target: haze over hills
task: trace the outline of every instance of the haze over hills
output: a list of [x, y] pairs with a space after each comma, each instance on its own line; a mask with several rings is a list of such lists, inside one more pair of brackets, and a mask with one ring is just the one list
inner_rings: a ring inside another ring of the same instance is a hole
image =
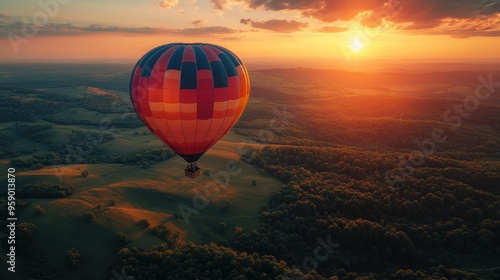
[[[177, 157], [146, 129], [133, 111], [128, 92], [131, 65], [109, 64], [5, 64], [0, 66], [0, 164], [4, 170], [14, 166], [16, 174], [19, 223], [25, 222], [18, 233], [18, 278], [65, 279], [78, 277], [107, 280], [117, 273], [147, 279], [179, 279], [220, 277], [230, 279], [337, 279], [418, 279], [427, 278], [494, 279], [500, 277], [500, 124], [500, 99], [498, 89], [476, 103], [468, 103], [483, 79], [500, 80], [498, 66], [445, 64], [386, 69], [382, 71], [320, 70], [301, 68], [260, 69], [251, 71], [252, 89], [250, 102], [244, 114], [231, 133], [222, 139], [199, 163], [205, 173], [195, 180], [183, 176], [183, 159]], [[325, 258], [315, 259], [315, 248], [325, 243]], [[5, 209], [6, 186], [2, 186], [1, 206]], [[6, 257], [6, 241], [2, 240], [2, 258]], [[434, 138], [436, 128], [442, 134]], [[199, 199], [202, 192], [207, 199]]]

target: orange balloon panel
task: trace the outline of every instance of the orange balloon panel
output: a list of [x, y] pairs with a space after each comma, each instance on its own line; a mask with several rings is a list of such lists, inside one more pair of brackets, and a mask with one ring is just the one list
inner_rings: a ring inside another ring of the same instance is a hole
[[130, 86], [131, 99], [138, 115], [144, 123], [157, 137], [188, 162], [195, 162], [211, 147], [231, 129], [241, 116], [248, 101], [250, 86], [248, 72], [240, 59], [230, 51], [220, 46], [209, 44], [181, 44], [160, 45], [143, 56], [136, 65], [133, 71]]

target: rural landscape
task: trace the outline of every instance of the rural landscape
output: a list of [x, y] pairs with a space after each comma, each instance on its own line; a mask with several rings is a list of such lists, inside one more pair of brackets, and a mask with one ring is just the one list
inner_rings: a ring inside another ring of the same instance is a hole
[[[185, 162], [154, 136], [138, 118], [130, 101], [129, 82], [132, 64], [1, 64], [0, 70], [0, 160], [2, 185], [0, 194], [2, 279], [500, 279], [500, 90], [498, 65], [451, 66], [444, 70], [430, 67], [418, 69], [388, 68], [375, 71], [323, 70], [304, 68], [278, 68], [250, 69], [251, 97], [243, 115], [235, 127], [198, 162], [203, 174], [195, 180], [184, 176]], [[10, 168], [15, 169], [16, 273], [10, 273], [5, 264], [9, 261], [7, 181]]]

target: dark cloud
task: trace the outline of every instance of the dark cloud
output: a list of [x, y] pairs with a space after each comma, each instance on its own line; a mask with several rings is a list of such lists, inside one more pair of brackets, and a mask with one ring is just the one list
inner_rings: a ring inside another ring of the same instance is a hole
[[252, 9], [263, 8], [267, 10], [279, 11], [284, 10], [298, 10], [304, 15], [313, 17], [328, 22], [332, 22], [336, 20], [348, 20], [352, 18], [362, 11], [372, 10], [382, 6], [386, 0], [317, 0], [243, 0]]
[[74, 31], [78, 32], [79, 31], [87, 33], [111, 33], [115, 32], [120, 33], [129, 33], [150, 34], [161, 33], [162, 29], [157, 28], [145, 27], [135, 28], [112, 26], [104, 26], [95, 24], [84, 27], [74, 26], [70, 24], [59, 25], [57, 24], [52, 24], [48, 26], [47, 30], [55, 32], [68, 30], [69, 31]]
[[500, 30], [494, 31], [469, 31], [455, 30], [457, 31], [452, 31], [444, 33], [445, 32], [441, 32], [441, 35], [449, 35], [453, 38], [466, 38], [474, 36], [493, 37], [495, 37], [500, 36]]
[[240, 23], [254, 27], [252, 28], [264, 29], [279, 32], [287, 33], [292, 32], [299, 31], [308, 26], [308, 22], [300, 22], [293, 20], [276, 19], [261, 21], [256, 21], [249, 19], [240, 19]]
[[219, 10], [223, 10], [227, 7], [228, 3], [228, 1], [226, 0], [211, 0], [212, 5], [214, 9]]
[[424, 28], [429, 28], [425, 31], [430, 34], [449, 35], [452, 37], [463, 38], [474, 36], [500, 36], [500, 14], [494, 17], [488, 16], [483, 16], [473, 19], [448, 19], [437, 22], [428, 22], [428, 26], [420, 26], [413, 24], [402, 28], [407, 32], [419, 32]]
[[317, 30], [318, 32], [327, 33], [338, 33], [343, 32], [349, 30], [348, 28], [333, 26], [326, 26]]
[[223, 37], [220, 39], [227, 41], [239, 41], [243, 39], [245, 37], [238, 37], [235, 36], [231, 37]]
[[483, 16], [493, 16], [498, 13], [500, 13], [500, 1], [496, 0], [442, 0], [438, 1], [426, 0], [416, 0], [410, 1], [406, 0], [401, 2], [401, 11], [393, 15], [390, 19], [396, 22], [411, 22], [417, 25], [426, 26], [426, 23], [438, 22], [447, 18], [462, 19], [477, 19]]
[[466, 29], [456, 29], [454, 30], [434, 30], [427, 33], [429, 33], [435, 35], [448, 35], [453, 38], [467, 38], [475, 36], [491, 37], [495, 37], [500, 36], [500, 30], [488, 30]]
[[200, 25], [204, 23], [205, 21], [205, 19], [194, 19], [190, 22], [195, 25]]
[[252, 22], [252, 20], [248, 18], [249, 19], [242, 19], [241, 18], [240, 23], [247, 25], [247, 24]]
[[192, 35], [204, 35], [225, 34], [231, 34], [239, 32], [238, 30], [233, 29], [221, 26], [214, 26], [210, 27], [189, 28], [179, 29], [174, 29], [171, 33], [187, 34]]
[[428, 30], [441, 25], [445, 20], [452, 19], [458, 19], [481, 20], [485, 18], [495, 18], [500, 12], [500, 0], [240, 0], [247, 4], [249, 8], [257, 9], [261, 8], [263, 9], [277, 11], [299, 11], [303, 16], [312, 17], [327, 22], [332, 22], [338, 20], [349, 20], [356, 19], [366, 26], [373, 27], [379, 26], [383, 22], [382, 18], [397, 24], [410, 23], [407, 29], [416, 30]]
[[[133, 27], [103, 26], [101, 25], [77, 26], [67, 23], [69, 24], [50, 24], [40, 27], [30, 26], [27, 32], [31, 32], [32, 28], [36, 28], [37, 30], [36, 35], [43, 35], [57, 36], [70, 35], [77, 35], [99, 33], [117, 33], [140, 34], [175, 34], [198, 35], [206, 35], [233, 34], [240, 31], [233, 29], [221, 26], [175, 29], [163, 28], [141, 27], [137, 28]], [[10, 23], [11, 24], [0, 23], [0, 37], [4, 37], [11, 32], [20, 36], [26, 31], [26, 25], [20, 22]]]

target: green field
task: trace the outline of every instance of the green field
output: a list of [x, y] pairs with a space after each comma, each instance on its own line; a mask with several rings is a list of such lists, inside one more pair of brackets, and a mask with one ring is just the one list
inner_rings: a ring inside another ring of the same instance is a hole
[[[249, 139], [231, 131], [202, 158], [199, 163], [205, 174], [196, 179], [184, 177], [184, 160], [177, 156], [157, 163], [146, 169], [139, 166], [114, 163], [81, 164], [77, 163], [51, 164], [35, 171], [30, 168], [16, 167], [17, 186], [44, 182], [56, 184], [71, 184], [75, 191], [70, 197], [53, 199], [19, 199], [28, 203], [19, 213], [19, 220], [34, 223], [38, 228], [28, 251], [33, 257], [21, 257], [18, 265], [21, 270], [31, 262], [41, 261], [66, 277], [82, 276], [100, 280], [108, 271], [107, 265], [114, 262], [116, 251], [120, 246], [114, 237], [118, 233], [126, 233], [130, 240], [127, 246], [135, 246], [147, 249], [163, 241], [135, 224], [140, 220], [147, 219], [152, 227], [164, 223], [174, 233], [179, 233], [180, 241], [206, 243], [228, 239], [237, 226], [250, 230], [260, 227], [259, 213], [281, 184], [278, 180], [258, 172], [256, 168], [239, 160], [238, 146]], [[98, 98], [102, 96], [112, 96], [122, 104], [128, 102], [128, 92], [85, 86], [72, 86], [56, 87], [52, 86], [32, 88], [32, 92], [23, 95], [14, 89], [0, 91], [0, 98], [13, 98], [28, 106], [35, 102], [60, 102], [57, 110], [30, 121], [15, 120], [0, 122], [1, 134], [10, 139], [1, 147], [11, 152], [19, 159], [31, 159], [33, 155], [53, 153], [69, 142], [69, 135], [75, 131], [92, 131], [112, 134], [113, 140], [98, 145], [100, 155], [132, 155], [153, 149], [164, 148], [163, 144], [142, 125], [138, 125], [134, 128], [117, 127], [113, 125], [116, 120], [131, 119], [137, 121], [137, 117], [129, 108], [117, 107], [116, 112], [103, 112], [101, 108], [84, 108], [79, 105], [79, 98]], [[239, 174], [230, 176], [230, 181], [211, 196], [206, 207], [202, 200], [193, 202], [196, 194], [195, 190], [204, 190], [205, 186], [213, 186], [215, 181], [210, 175], [226, 170], [227, 163], [237, 160], [241, 166]], [[18, 125], [38, 126], [51, 125], [44, 144], [16, 131]], [[65, 267], [64, 262], [66, 250], [75, 247], [82, 253], [82, 267], [77, 272]], [[179, 211], [179, 205], [189, 206], [199, 212], [189, 217], [189, 224], [185, 221]], [[95, 220], [89, 223], [83, 222], [82, 215], [88, 211], [95, 213]], [[227, 234], [220, 233], [217, 227], [220, 222], [225, 222], [229, 230]], [[35, 204], [43, 207], [47, 214], [37, 217], [34, 208]], [[6, 170], [13, 165], [7, 159], [0, 162], [1, 169]], [[85, 169], [91, 174], [85, 178], [79, 174]], [[252, 187], [252, 180], [257, 181], [256, 185]], [[6, 181], [6, 176], [2, 175], [0, 179]], [[176, 219], [173, 213], [179, 213]], [[107, 123], [103, 130], [103, 122]]]

